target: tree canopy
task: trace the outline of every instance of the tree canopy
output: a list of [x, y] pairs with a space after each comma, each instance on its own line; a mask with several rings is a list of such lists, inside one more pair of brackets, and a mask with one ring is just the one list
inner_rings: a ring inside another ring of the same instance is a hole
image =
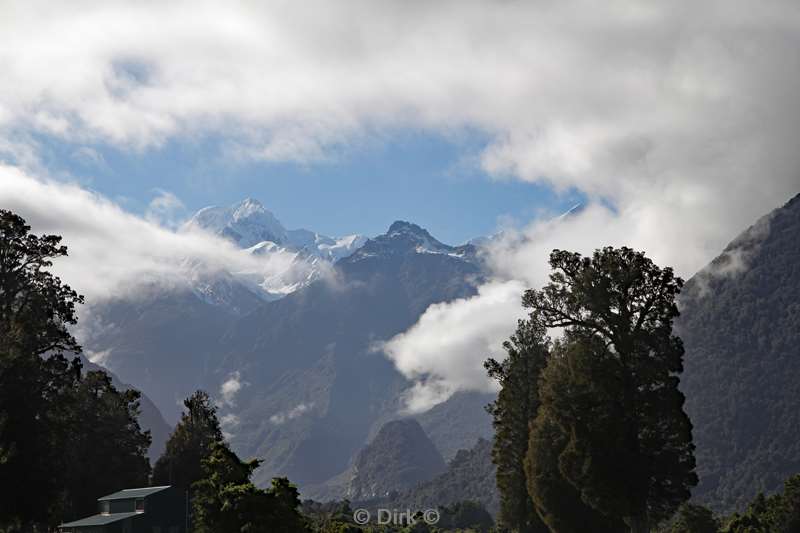
[[607, 247], [596, 251], [590, 258], [557, 249], [550, 256], [550, 282], [540, 290], [527, 290], [523, 297], [523, 305], [531, 311], [531, 320], [544, 328], [562, 328], [567, 348], [558, 364], [563, 371], [549, 373], [540, 386], [545, 387], [548, 379], [575, 386], [564, 390], [552, 383], [553, 397], [542, 408], [567, 433], [569, 440], [559, 458], [559, 471], [580, 493], [581, 499], [599, 512], [623, 519], [635, 533], [648, 531], [649, 525], [671, 516], [678, 506], [689, 498], [691, 489], [697, 482], [690, 421], [683, 410], [684, 397], [678, 388], [684, 350], [681, 340], [672, 333], [672, 323], [679, 313], [674, 300], [684, 282], [669, 268], [660, 268], [642, 253], [628, 248]]
[[134, 391], [118, 392], [104, 372], [83, 373], [79, 358], [68, 360], [64, 354], [78, 354], [80, 346], [68, 329], [77, 323], [76, 306], [84, 299], [49, 271], [53, 259], [66, 256], [67, 249], [56, 235], [35, 236], [21, 216], [0, 209], [0, 479], [15, 481], [0, 483], [0, 528], [10, 532], [51, 528], [65, 518], [74, 518], [95, 509], [98, 492], [113, 492], [131, 484], [146, 484], [150, 470], [145, 454], [151, 437], [138, 426], [139, 393]]
[[183, 491], [189, 489], [191, 485], [203, 477], [202, 461], [210, 456], [215, 446], [225, 442], [216, 413], [217, 409], [210, 397], [205, 391], [199, 390], [183, 401], [185, 409], [178, 424], [167, 442], [165, 451], [155, 464], [153, 474], [153, 482], [157, 485], [171, 485]]
[[492, 459], [497, 468], [496, 481], [500, 496], [500, 524], [510, 529], [524, 533], [546, 532], [547, 528], [542, 522], [528, 493], [523, 463], [528, 449], [529, 424], [536, 415], [540, 402], [538, 388], [538, 379], [548, 360], [549, 354], [549, 340], [545, 335], [545, 329], [535, 322], [528, 320], [519, 320], [515, 333], [502, 345], [508, 355], [501, 363], [490, 357], [484, 365], [489, 375], [499, 383], [500, 389], [497, 399], [486, 408], [492, 416], [495, 433], [492, 452]]

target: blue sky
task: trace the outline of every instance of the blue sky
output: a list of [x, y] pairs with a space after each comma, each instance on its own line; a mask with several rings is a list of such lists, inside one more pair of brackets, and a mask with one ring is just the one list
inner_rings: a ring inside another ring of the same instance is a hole
[[460, 243], [476, 236], [490, 234], [503, 224], [521, 225], [543, 214], [560, 212], [574, 205], [580, 196], [574, 192], [555, 194], [548, 186], [509, 179], [493, 179], [480, 169], [477, 159], [486, 142], [480, 134], [464, 134], [454, 138], [417, 131], [396, 131], [379, 139], [341, 149], [325, 160], [309, 163], [259, 161], [234, 157], [224, 152], [225, 139], [221, 137], [173, 140], [160, 147], [141, 150], [115, 148], [103, 145], [83, 146], [45, 137], [39, 139], [45, 165], [54, 174], [68, 174], [85, 186], [102, 194], [134, 213], [144, 213], [150, 201], [161, 190], [172, 192], [187, 206], [185, 216], [207, 205], [228, 205], [247, 197], [257, 198], [289, 228], [304, 227], [330, 235], [361, 233], [372, 236], [384, 232], [392, 221], [402, 219], [418, 223], [444, 242]]

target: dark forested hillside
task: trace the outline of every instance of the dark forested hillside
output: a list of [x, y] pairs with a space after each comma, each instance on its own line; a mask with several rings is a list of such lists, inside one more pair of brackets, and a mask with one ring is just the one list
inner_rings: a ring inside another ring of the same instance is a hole
[[423, 509], [465, 501], [479, 501], [491, 514], [496, 515], [499, 509], [499, 496], [495, 480], [495, 467], [492, 463], [491, 455], [492, 443], [481, 438], [472, 449], [466, 450], [459, 450], [448, 464], [447, 470], [433, 479], [397, 495], [392, 504], [399, 508]]
[[686, 346], [685, 371], [682, 376], [682, 387], [687, 397], [687, 409], [693, 421], [700, 481], [694, 496], [720, 509], [739, 507], [761, 490], [771, 492], [779, 489], [786, 478], [800, 471], [800, 283], [800, 195], [765, 217], [735, 240], [710, 265], [687, 282], [682, 301], [682, 316], [677, 326]]
[[413, 419], [403, 419], [389, 422], [382, 427], [372, 442], [361, 450], [356, 457], [352, 477], [347, 488], [346, 495], [348, 499], [356, 501], [385, 496], [391, 492], [410, 488], [439, 474], [445, 469], [445, 463], [441, 455], [417, 421]]

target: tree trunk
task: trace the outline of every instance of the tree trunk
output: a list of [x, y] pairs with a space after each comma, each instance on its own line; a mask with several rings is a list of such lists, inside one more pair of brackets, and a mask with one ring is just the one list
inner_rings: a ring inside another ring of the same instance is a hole
[[630, 522], [630, 529], [631, 533], [649, 533], [649, 528], [647, 524], [647, 518], [643, 515], [639, 515], [631, 517]]

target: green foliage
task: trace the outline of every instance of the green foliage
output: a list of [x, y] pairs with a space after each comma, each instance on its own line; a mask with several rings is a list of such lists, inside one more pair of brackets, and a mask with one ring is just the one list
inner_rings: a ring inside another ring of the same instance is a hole
[[545, 329], [532, 321], [519, 320], [515, 333], [503, 345], [508, 355], [502, 363], [490, 358], [485, 364], [488, 374], [501, 385], [497, 399], [486, 408], [492, 416], [495, 433], [492, 458], [497, 468], [496, 481], [500, 496], [500, 522], [504, 527], [525, 533], [545, 532], [546, 528], [538, 515], [528, 492], [523, 464], [528, 448], [528, 433], [529, 423], [536, 415], [540, 402], [537, 383], [541, 372], [548, 360], [549, 342], [545, 335]]
[[[585, 258], [575, 253], [556, 250], [550, 256], [550, 282], [541, 290], [527, 290], [522, 303], [531, 310], [531, 320], [545, 328], [565, 328], [567, 343], [579, 345], [578, 352], [592, 355], [568, 356], [569, 382], [580, 385], [574, 395], [583, 407], [571, 406], [556, 392], [546, 411], [566, 431], [569, 440], [559, 458], [559, 472], [580, 491], [582, 500], [604, 514], [624, 519], [633, 532], [647, 531], [650, 524], [671, 516], [680, 504], [689, 498], [691, 487], [697, 483], [690, 422], [683, 410], [684, 397], [677, 388], [682, 367], [683, 347], [680, 339], [672, 334], [672, 323], [679, 313], [674, 300], [684, 283], [668, 268], [661, 269], [642, 253], [626, 248], [606, 247]], [[594, 401], [601, 405], [591, 410]]]
[[20, 216], [5, 210], [0, 210], [0, 352], [10, 357], [13, 348], [16, 356], [25, 358], [29, 355], [38, 355], [67, 352], [78, 353], [81, 347], [66, 328], [77, 323], [76, 305], [84, 302], [82, 297], [47, 270], [52, 264], [52, 259], [68, 255], [66, 246], [60, 245], [61, 237], [53, 235], [37, 236], [29, 233], [30, 228]]
[[300, 533], [306, 530], [304, 521], [298, 510], [300, 503], [297, 489], [284, 478], [274, 479], [270, 490], [258, 489], [249, 479], [259, 464], [257, 460], [243, 462], [225, 444], [215, 444], [209, 456], [202, 461], [203, 478], [192, 485], [194, 518], [194, 532], [199, 533], [253, 533], [257, 532]]
[[440, 519], [436, 525], [438, 528], [456, 530], [473, 530], [477, 532], [487, 532], [494, 524], [494, 522], [484, 506], [478, 502], [468, 501], [463, 501], [447, 506], [439, 507]]
[[693, 504], [685, 503], [680, 506], [672, 523], [666, 531], [669, 533], [718, 533], [720, 525], [719, 522], [714, 516], [712, 511], [705, 506]]
[[119, 392], [111, 384], [110, 378], [103, 372], [91, 372], [82, 377], [80, 360], [67, 361], [64, 352], [78, 353], [80, 347], [67, 328], [76, 323], [75, 306], [84, 299], [48, 271], [53, 259], [67, 255], [66, 247], [59, 245], [61, 237], [29, 235], [30, 228], [20, 216], [0, 209], [0, 480], [0, 529], [8, 532], [44, 530], [91, 506], [93, 512], [98, 490], [111, 492], [132, 483], [145, 484], [150, 471], [145, 453], [150, 443], [149, 435], [140, 429], [137, 422], [139, 394], [133, 391]]
[[138, 422], [140, 392], [133, 390], [120, 392], [112, 385], [110, 376], [102, 371], [87, 372], [73, 392], [69, 415], [69, 428], [79, 428], [65, 436], [71, 444], [64, 450], [68, 471], [67, 482], [65, 486], [67, 497], [65, 514], [73, 519], [93, 514], [97, 506], [96, 497], [125, 488], [147, 486], [150, 473], [150, 465], [146, 455], [150, 442], [149, 432], [142, 432]]
[[768, 494], [780, 490], [784, 480], [798, 472], [800, 455], [800, 410], [797, 405], [800, 394], [800, 242], [800, 198], [799, 194], [785, 206], [772, 212], [734, 240], [709, 266], [689, 280], [681, 296], [681, 315], [676, 327], [687, 348], [686, 366], [681, 385], [687, 399], [686, 407], [696, 428], [694, 433], [700, 483], [692, 495], [717, 510], [727, 512], [742, 508], [760, 492]]
[[784, 485], [784, 492], [767, 497], [759, 493], [743, 514], [736, 513], [728, 519], [725, 527], [722, 531], [726, 533], [797, 533], [800, 529], [800, 473], [787, 480]]
[[198, 390], [183, 402], [187, 410], [181, 415], [181, 419], [167, 442], [165, 452], [156, 462], [153, 473], [153, 483], [157, 485], [172, 485], [184, 491], [203, 477], [202, 461], [209, 457], [215, 445], [222, 443], [224, 439], [216, 413], [217, 409], [206, 392]]
[[499, 498], [495, 478], [496, 468], [491, 460], [492, 443], [480, 438], [471, 450], [459, 450], [449, 463], [446, 471], [438, 476], [411, 489], [401, 492], [388, 500], [387, 507], [402, 509], [426, 509], [442, 505], [448, 505], [466, 500], [480, 502], [490, 513], [499, 511]]
[[[603, 508], [587, 504], [585, 500], [599, 500], [597, 492], [603, 490], [602, 482], [609, 477], [614, 482], [613, 472], [618, 466], [617, 461], [626, 460], [615, 447], [620, 431], [621, 417], [612, 391], [607, 390], [608, 382], [607, 375], [618, 365], [602, 355], [602, 344], [597, 351], [587, 349], [584, 343], [574, 343], [556, 344], [553, 357], [542, 375], [541, 392], [542, 405], [535, 420], [531, 424], [530, 441], [525, 463], [529, 492], [543, 520], [550, 530], [561, 533], [604, 532], [618, 532], [625, 529], [621, 519], [609, 517], [597, 510]], [[593, 452], [605, 454], [602, 461], [582, 461]]]

